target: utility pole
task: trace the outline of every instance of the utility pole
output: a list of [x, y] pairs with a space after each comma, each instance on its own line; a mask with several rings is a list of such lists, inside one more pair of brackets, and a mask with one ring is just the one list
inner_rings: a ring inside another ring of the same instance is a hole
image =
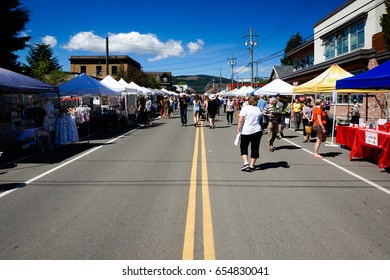
[[234, 76], [233, 78], [234, 70], [234, 66], [236, 65], [236, 61], [237, 59], [235, 58], [233, 53], [232, 52], [232, 57], [230, 58], [228, 58], [228, 65], [232, 66], [231, 67], [231, 83], [232, 87], [231, 90], [233, 90], [234, 86]]
[[258, 35], [254, 35], [252, 31], [252, 27], [250, 27], [250, 34], [248, 35], [244, 35], [243, 38], [246, 39], [245, 44], [247, 46], [249, 45], [250, 56], [250, 60], [251, 72], [250, 74], [251, 86], [253, 86], [253, 49], [257, 44], [256, 38], [258, 38]]
[[106, 74], [108, 77], [109, 73], [109, 44], [108, 37], [106, 37]]

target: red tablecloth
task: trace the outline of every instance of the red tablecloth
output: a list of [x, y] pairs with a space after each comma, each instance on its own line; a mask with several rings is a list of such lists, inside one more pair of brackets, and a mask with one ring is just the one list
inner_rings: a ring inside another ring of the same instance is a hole
[[355, 137], [356, 132], [358, 129], [357, 127], [341, 126], [337, 126], [336, 129], [336, 143], [338, 143], [349, 148], [351, 148], [353, 144]]
[[353, 141], [350, 153], [350, 161], [354, 158], [373, 158], [367, 152], [367, 150], [375, 150], [378, 157], [378, 168], [386, 168], [390, 167], [390, 133], [367, 129], [356, 129], [354, 141]]

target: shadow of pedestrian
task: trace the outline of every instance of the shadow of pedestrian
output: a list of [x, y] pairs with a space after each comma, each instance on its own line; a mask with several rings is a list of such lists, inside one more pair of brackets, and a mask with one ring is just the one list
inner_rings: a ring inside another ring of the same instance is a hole
[[324, 158], [333, 157], [333, 158], [342, 154], [341, 152], [330, 152], [326, 153], [321, 153], [321, 154]]
[[291, 145], [284, 145], [275, 147], [274, 146], [275, 150], [281, 150], [283, 149], [292, 150], [300, 149], [299, 147]]
[[255, 170], [264, 170], [274, 168], [290, 168], [290, 167], [286, 161], [280, 161], [278, 162], [270, 162], [264, 163], [257, 165], [255, 165]]

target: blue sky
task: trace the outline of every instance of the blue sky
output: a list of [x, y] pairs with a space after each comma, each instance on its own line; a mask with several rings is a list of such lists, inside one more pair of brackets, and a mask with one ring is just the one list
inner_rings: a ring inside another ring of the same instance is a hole
[[[208, 1], [204, 0], [190, 1], [174, 1], [148, 0], [144, 1], [120, 0], [110, 1], [94, 0], [64, 1], [42, 0], [21, 0], [22, 5], [31, 11], [30, 21], [26, 27], [25, 33], [32, 37], [30, 45], [43, 42], [50, 44], [64, 71], [70, 71], [69, 57], [73, 55], [105, 55], [105, 37], [109, 38], [109, 47], [110, 55], [127, 55], [140, 63], [144, 71], [163, 71], [172, 72], [173, 76], [202, 74], [230, 78], [231, 70], [227, 59], [233, 55], [238, 61], [234, 69], [234, 78], [245, 79], [250, 78], [249, 61], [249, 50], [246, 46], [243, 36], [248, 35], [251, 27], [258, 43], [254, 50], [254, 61], [259, 60], [258, 66], [254, 65], [254, 75], [269, 77], [273, 65], [280, 65], [280, 56], [270, 60], [270, 56], [283, 50], [291, 36], [299, 32], [305, 38], [313, 35], [313, 25], [348, 0], [302, 0], [298, 1], [286, 0], [272, 1], [252, 0], [230, 1]], [[27, 51], [17, 53], [21, 62], [25, 62]]]

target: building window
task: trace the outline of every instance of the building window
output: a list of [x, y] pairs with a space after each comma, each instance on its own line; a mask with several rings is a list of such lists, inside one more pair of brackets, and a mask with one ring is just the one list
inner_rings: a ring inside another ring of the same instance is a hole
[[309, 67], [313, 66], [314, 64], [314, 54], [310, 54], [308, 57]]
[[327, 59], [331, 59], [335, 57], [336, 45], [335, 40], [336, 42], [336, 40], [335, 36], [331, 36], [326, 40], [325, 47], [325, 58]]
[[351, 51], [362, 47], [364, 46], [364, 22], [361, 22], [351, 27], [350, 32], [351, 37], [350, 39]]
[[[358, 100], [356, 101], [360, 104], [364, 103], [363, 102], [364, 94], [353, 94], [349, 95], [345, 94], [337, 94], [337, 104], [340, 105], [348, 105], [348, 104], [352, 105], [354, 100]], [[330, 99], [333, 105], [332, 96], [333, 95], [324, 94], [326, 95], [320, 95], [320, 97], [324, 99], [329, 98], [331, 98]]]
[[111, 71], [112, 75], [117, 75], [117, 66], [112, 66]]
[[364, 47], [365, 42], [364, 33], [365, 26], [365, 22], [363, 21], [348, 28], [337, 34], [337, 37], [334, 35], [326, 39], [324, 43], [325, 47], [324, 55], [326, 60], [334, 58], [336, 55], [339, 56], [346, 54], [354, 50]]
[[86, 73], [86, 66], [80, 66], [80, 73]]
[[163, 77], [162, 80], [163, 83], [168, 83], [168, 78], [167, 77]]
[[101, 76], [102, 74], [102, 66], [96, 66], [96, 76]]
[[347, 29], [343, 31], [337, 36], [337, 55], [340, 56], [340, 55], [348, 53], [348, 29]]
[[337, 104], [345, 104], [343, 105], [349, 104], [353, 104], [354, 100], [357, 100], [358, 103], [361, 104], [363, 103], [363, 99], [364, 95], [363, 94], [345, 95], [339, 94], [337, 97]]

